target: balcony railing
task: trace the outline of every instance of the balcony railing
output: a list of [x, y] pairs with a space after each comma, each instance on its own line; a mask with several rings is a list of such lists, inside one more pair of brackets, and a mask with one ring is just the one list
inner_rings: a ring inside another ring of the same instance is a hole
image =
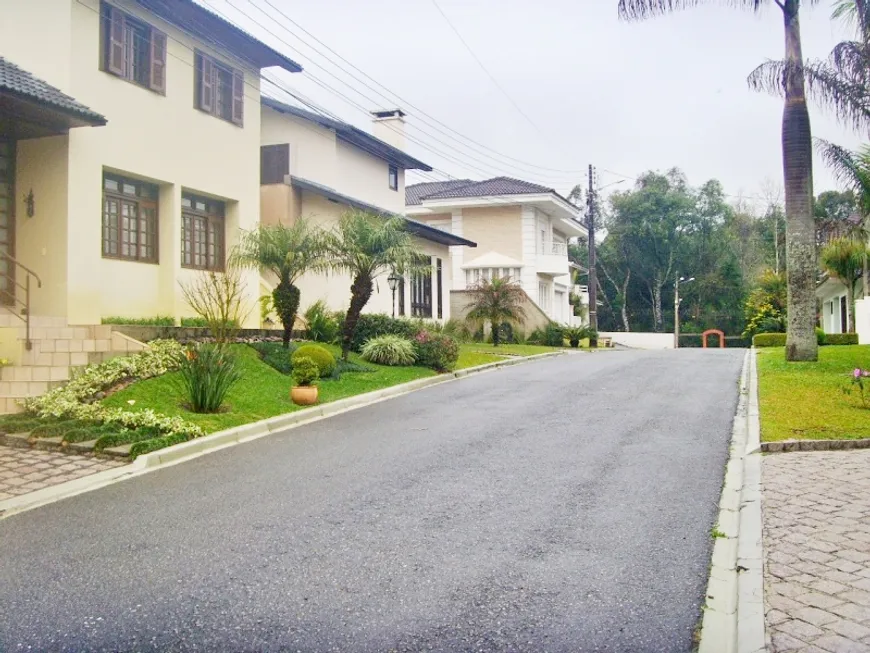
[[553, 255], [567, 257], [568, 252], [566, 243], [556, 242], [543, 242], [541, 247], [542, 251], [540, 253], [547, 255]]

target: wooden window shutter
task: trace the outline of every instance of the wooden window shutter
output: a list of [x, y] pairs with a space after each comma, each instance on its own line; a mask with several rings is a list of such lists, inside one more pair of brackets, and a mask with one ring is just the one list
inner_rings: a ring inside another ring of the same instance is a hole
[[285, 175], [289, 174], [289, 144], [278, 144], [278, 145], [261, 146], [261, 184], [276, 184], [284, 182]]
[[109, 24], [107, 32], [108, 40], [107, 56], [106, 67], [109, 72], [123, 76], [126, 68], [125, 64], [126, 50], [124, 41], [125, 39], [125, 22], [123, 13], [111, 6], [107, 5], [105, 7]]
[[197, 69], [199, 76], [199, 88], [198, 107], [203, 110], [209, 112], [214, 112], [214, 67], [211, 61], [205, 56], [197, 53]]
[[232, 96], [232, 122], [241, 126], [243, 123], [244, 101], [244, 76], [242, 72], [238, 71], [233, 71]]
[[166, 90], [166, 69], [167, 47], [167, 39], [166, 35], [158, 30], [151, 28], [150, 49], [150, 61], [151, 65], [150, 80], [150, 88], [155, 91], [165, 94]]

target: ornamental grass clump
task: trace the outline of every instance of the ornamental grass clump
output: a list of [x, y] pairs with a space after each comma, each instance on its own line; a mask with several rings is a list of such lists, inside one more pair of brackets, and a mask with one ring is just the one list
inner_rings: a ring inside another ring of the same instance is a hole
[[362, 346], [361, 357], [365, 360], [372, 363], [390, 366], [408, 366], [413, 365], [416, 359], [414, 344], [409, 340], [397, 335], [384, 335], [371, 339]]
[[241, 373], [237, 368], [235, 358], [226, 347], [214, 344], [203, 343], [186, 350], [179, 365], [179, 379], [182, 390], [187, 399], [188, 407], [194, 413], [215, 413], [219, 411], [229, 391], [241, 378]]

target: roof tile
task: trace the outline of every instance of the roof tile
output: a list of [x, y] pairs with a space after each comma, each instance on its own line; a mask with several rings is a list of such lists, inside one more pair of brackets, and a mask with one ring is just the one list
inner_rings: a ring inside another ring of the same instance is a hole
[[107, 119], [55, 87], [27, 72], [7, 59], [0, 57], [0, 91], [10, 92], [36, 102], [51, 105], [67, 113], [71, 113], [92, 124], [105, 124]]

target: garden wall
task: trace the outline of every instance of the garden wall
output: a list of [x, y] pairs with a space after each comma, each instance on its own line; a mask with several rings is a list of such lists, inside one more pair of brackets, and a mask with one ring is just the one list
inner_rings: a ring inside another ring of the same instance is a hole
[[657, 350], [674, 348], [674, 337], [672, 333], [619, 332], [601, 332], [598, 337], [604, 337], [611, 338], [614, 343], [628, 347], [640, 349], [652, 349]]

